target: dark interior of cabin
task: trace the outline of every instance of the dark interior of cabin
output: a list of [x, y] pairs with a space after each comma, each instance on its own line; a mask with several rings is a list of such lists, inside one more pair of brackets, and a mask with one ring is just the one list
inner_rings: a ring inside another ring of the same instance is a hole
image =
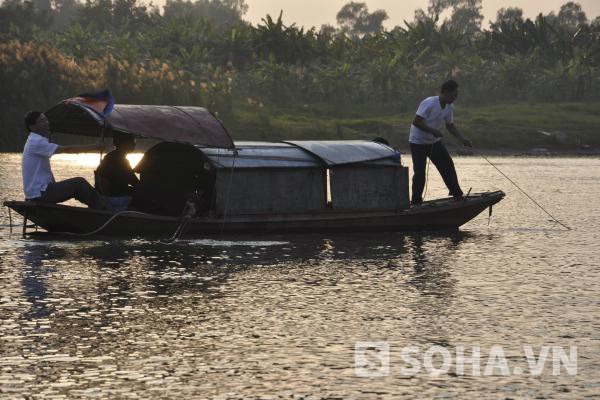
[[176, 216], [180, 215], [188, 199], [192, 199], [196, 203], [197, 215], [202, 215], [208, 212], [213, 202], [215, 181], [215, 172], [206, 156], [198, 149], [188, 144], [161, 142], [148, 150], [138, 164], [134, 170], [140, 174], [140, 182], [134, 191], [131, 208], [141, 211], [159, 215]]

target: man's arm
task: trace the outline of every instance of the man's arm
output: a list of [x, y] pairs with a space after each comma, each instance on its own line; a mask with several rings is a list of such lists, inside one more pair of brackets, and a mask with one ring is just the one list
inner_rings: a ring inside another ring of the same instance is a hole
[[446, 127], [449, 132], [460, 140], [463, 145], [468, 147], [472, 147], [472, 145], [471, 141], [464, 136], [456, 127], [454, 123], [446, 123]]
[[101, 143], [95, 143], [97, 144], [89, 145], [59, 146], [57, 150], [56, 150], [54, 154], [74, 154], [90, 152], [100, 152], [105, 150], [105, 144]]
[[425, 119], [422, 117], [418, 115], [416, 115], [412, 123], [413, 125], [422, 130], [430, 133], [437, 137], [443, 137], [443, 134], [437, 129], [430, 127], [425, 123]]

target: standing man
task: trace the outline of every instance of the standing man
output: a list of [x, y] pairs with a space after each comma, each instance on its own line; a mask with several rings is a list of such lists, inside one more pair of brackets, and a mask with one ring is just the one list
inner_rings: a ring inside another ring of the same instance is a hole
[[55, 154], [62, 153], [78, 153], [100, 151], [105, 147], [101, 144], [76, 146], [62, 146], [49, 142], [48, 138], [50, 133], [48, 118], [42, 113], [38, 111], [31, 111], [25, 117], [25, 128], [30, 132], [23, 151], [22, 160], [22, 169], [23, 187], [26, 200], [32, 200], [51, 203], [59, 203], [74, 198], [92, 208], [104, 208], [106, 202], [104, 197], [97, 193], [95, 189], [82, 177], [78, 177], [56, 182], [50, 167], [50, 157]]
[[417, 205], [423, 202], [422, 195], [425, 186], [427, 157], [431, 160], [441, 175], [451, 195], [459, 199], [463, 194], [459, 184], [453, 161], [442, 141], [443, 135], [440, 130], [444, 122], [448, 131], [458, 138], [464, 146], [472, 147], [471, 142], [460, 133], [454, 124], [453, 111], [453, 103], [458, 96], [458, 84], [453, 80], [448, 80], [442, 85], [439, 96], [428, 97], [420, 103], [414, 119], [411, 126], [409, 139], [413, 164], [412, 196], [411, 205]]

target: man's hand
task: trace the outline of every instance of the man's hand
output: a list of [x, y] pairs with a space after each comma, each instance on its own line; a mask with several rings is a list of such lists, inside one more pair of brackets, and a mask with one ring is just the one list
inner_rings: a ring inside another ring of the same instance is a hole
[[450, 133], [456, 137], [464, 146], [468, 147], [472, 147], [472, 142], [459, 132], [454, 123], [446, 123], [446, 127]]

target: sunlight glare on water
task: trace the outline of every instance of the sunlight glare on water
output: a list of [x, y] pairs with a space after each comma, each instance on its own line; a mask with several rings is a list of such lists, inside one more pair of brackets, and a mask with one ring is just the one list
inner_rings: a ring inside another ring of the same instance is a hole
[[[221, 399], [420, 398], [591, 398], [600, 394], [600, 214], [597, 206], [600, 195], [600, 160], [596, 158], [548, 158], [494, 157], [490, 159], [573, 230], [568, 232], [555, 224], [480, 158], [455, 158], [464, 191], [504, 190], [508, 196], [494, 208], [491, 221], [485, 212], [454, 234], [361, 233], [286, 235], [248, 235], [237, 237], [189, 238], [169, 244], [146, 239], [74, 238], [40, 235], [22, 239], [18, 229], [9, 233], [7, 208], [0, 209], [0, 398], [217, 398]], [[537, 355], [542, 346], [578, 346], [577, 373], [553, 375], [550, 355], [542, 374], [474, 376], [456, 374], [455, 369], [435, 377], [425, 373], [403, 377], [402, 349], [408, 345], [425, 349], [434, 345], [454, 351], [457, 346], [479, 346], [485, 356], [493, 346], [502, 346], [510, 366], [528, 366], [523, 346], [531, 345]], [[358, 341], [387, 342], [390, 350], [389, 375], [377, 378], [362, 378], [355, 375], [355, 346]], [[1, 154], [0, 159], [0, 189], [3, 199], [22, 199], [19, 155]], [[57, 180], [80, 175], [91, 181], [99, 155], [52, 158], [53, 169]], [[436, 171], [431, 167], [428, 199], [447, 194]], [[13, 222], [21, 222], [13, 211]]]

